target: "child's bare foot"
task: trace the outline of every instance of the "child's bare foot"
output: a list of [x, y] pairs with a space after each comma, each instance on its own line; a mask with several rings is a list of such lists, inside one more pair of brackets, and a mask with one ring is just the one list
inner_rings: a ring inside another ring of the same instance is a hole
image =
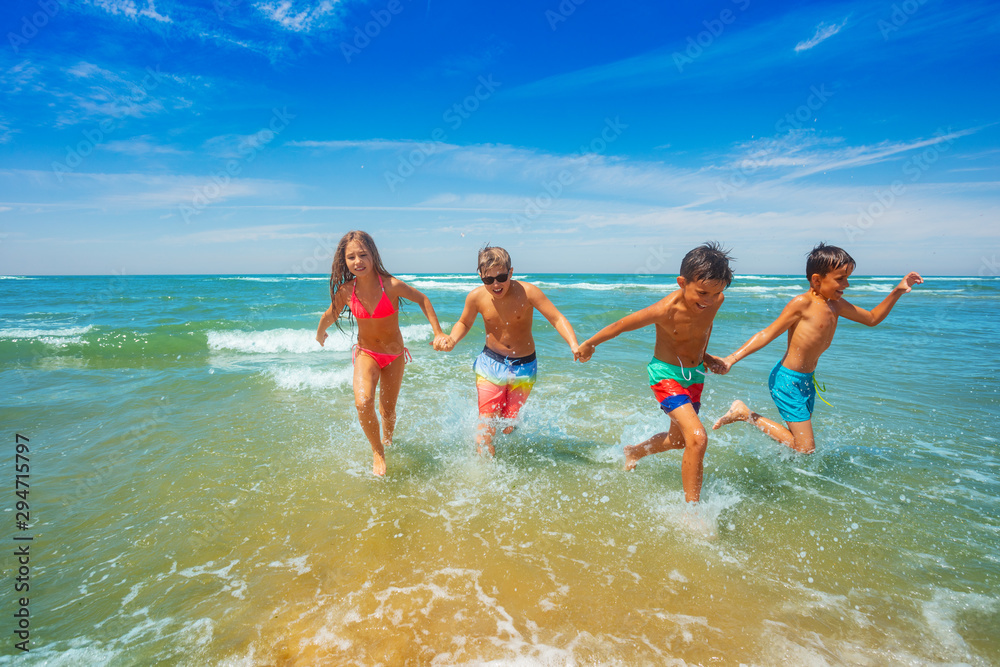
[[387, 469], [384, 456], [374, 452], [373, 457], [373, 474], [380, 477], [384, 477]]
[[508, 435], [514, 431], [515, 427], [516, 426], [510, 425], [503, 429], [503, 434]]
[[636, 445], [629, 445], [624, 447], [625, 459], [625, 470], [630, 471], [634, 469], [638, 461], [645, 456], [645, 447], [641, 444]]
[[713, 426], [713, 430], [718, 429], [722, 426], [738, 421], [748, 421], [752, 413], [748, 407], [741, 401], [737, 399], [732, 404], [728, 411], [722, 417], [717, 420]]

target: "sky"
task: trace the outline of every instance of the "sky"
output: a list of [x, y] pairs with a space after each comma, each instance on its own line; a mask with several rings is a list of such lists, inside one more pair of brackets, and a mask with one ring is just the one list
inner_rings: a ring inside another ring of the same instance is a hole
[[1000, 15], [994, 3], [959, 0], [624, 2], [549, 0], [491, 3], [423, 0], [7, 0], [0, 9], [0, 275], [327, 273], [336, 243], [350, 229], [371, 232], [390, 273], [474, 272], [478, 248], [487, 243], [509, 249], [516, 272], [676, 273], [686, 251], [711, 239], [731, 248], [737, 274], [802, 274], [806, 254], [820, 240], [844, 247], [858, 261], [857, 274], [999, 275], [1000, 263]]

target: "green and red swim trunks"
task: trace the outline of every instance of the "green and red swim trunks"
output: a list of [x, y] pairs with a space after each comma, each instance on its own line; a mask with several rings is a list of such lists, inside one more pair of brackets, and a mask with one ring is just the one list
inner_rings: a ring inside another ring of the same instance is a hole
[[662, 410], [667, 414], [687, 403], [691, 403], [696, 413], [699, 411], [701, 397], [705, 375], [705, 368], [703, 363], [691, 368], [687, 368], [666, 363], [654, 357], [647, 366], [648, 375], [651, 388]]

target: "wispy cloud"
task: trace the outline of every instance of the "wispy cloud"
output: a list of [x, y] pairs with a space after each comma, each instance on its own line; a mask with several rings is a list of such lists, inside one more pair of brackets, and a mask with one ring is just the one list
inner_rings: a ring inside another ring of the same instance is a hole
[[146, 0], [140, 8], [134, 0], [87, 0], [87, 4], [116, 16], [124, 16], [133, 20], [137, 20], [141, 17], [151, 19], [163, 23], [172, 23], [172, 18], [161, 14], [156, 9], [154, 0]]
[[227, 244], [242, 242], [272, 241], [309, 238], [322, 238], [323, 235], [313, 232], [294, 231], [302, 228], [297, 225], [261, 225], [241, 228], [207, 230], [179, 236], [169, 236], [161, 237], [158, 242], [189, 245], [216, 244], [222, 243]]
[[425, 148], [430, 143], [434, 146], [435, 150], [450, 150], [460, 148], [456, 145], [440, 142], [421, 142], [410, 140], [399, 140], [369, 139], [367, 140], [332, 140], [328, 141], [308, 140], [286, 142], [286, 146], [294, 147], [335, 150], [354, 149], [360, 149], [374, 151], [381, 151], [385, 150], [398, 151], [412, 150], [418, 148]]
[[793, 48], [796, 53], [804, 51], [814, 48], [815, 46], [839, 33], [846, 24], [848, 19], [846, 18], [840, 24], [832, 24], [820, 23], [817, 27], [814, 35], [810, 39], [800, 42]]
[[335, 14], [335, 10], [340, 3], [335, 0], [322, 0], [317, 3], [294, 3], [290, 0], [279, 0], [275, 2], [262, 2], [253, 6], [266, 18], [276, 23], [286, 30], [298, 33], [308, 33], [320, 28], [326, 28]]
[[150, 135], [143, 135], [124, 140], [110, 141], [104, 143], [101, 147], [105, 150], [117, 153], [136, 156], [161, 155], [179, 155], [187, 153], [174, 147], [160, 144]]

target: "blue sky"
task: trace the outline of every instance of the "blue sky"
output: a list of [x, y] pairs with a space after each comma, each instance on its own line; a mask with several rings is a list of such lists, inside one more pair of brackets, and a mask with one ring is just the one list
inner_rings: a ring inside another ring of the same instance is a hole
[[476, 3], [435, 0], [17, 0], [3, 3], [0, 59], [0, 274], [326, 273], [333, 245], [350, 228], [372, 232], [391, 272], [472, 271], [477, 248], [486, 242], [507, 247], [519, 272], [675, 272], [685, 251], [704, 240], [718, 240], [733, 248], [737, 273], [801, 273], [807, 251], [820, 240], [844, 246], [858, 261], [858, 274], [997, 274], [1000, 233], [1000, 15], [992, 3], [907, 0], [903, 2], [793, 2], [607, 3], [594, 0]]

